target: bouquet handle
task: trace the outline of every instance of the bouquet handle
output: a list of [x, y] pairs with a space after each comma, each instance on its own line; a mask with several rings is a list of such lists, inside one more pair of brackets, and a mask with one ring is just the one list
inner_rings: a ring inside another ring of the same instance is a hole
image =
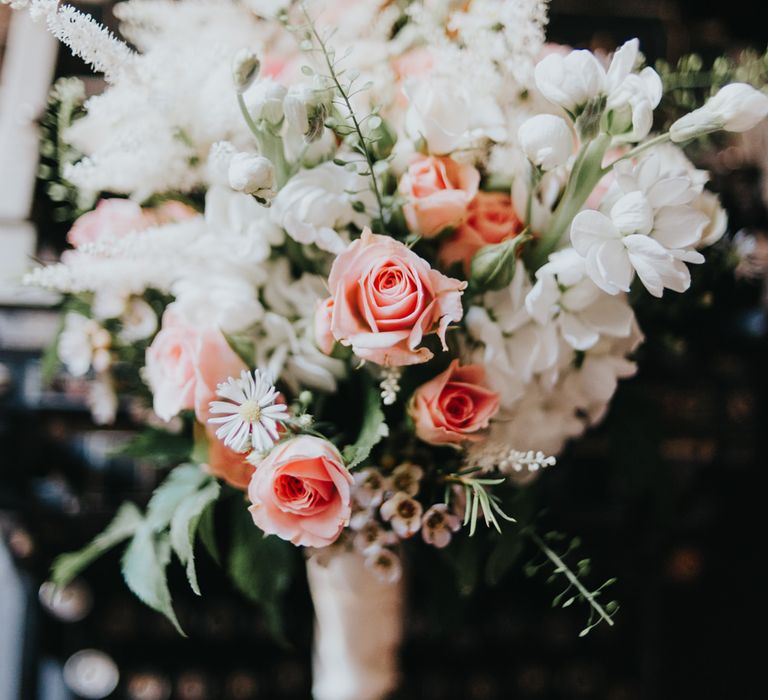
[[315, 621], [312, 666], [313, 672], [313, 700], [382, 700], [395, 690], [399, 682], [398, 656], [403, 624], [403, 581], [387, 583], [381, 581], [365, 566], [363, 556], [353, 552], [340, 552], [324, 561], [315, 556], [307, 559], [307, 574], [315, 612]]

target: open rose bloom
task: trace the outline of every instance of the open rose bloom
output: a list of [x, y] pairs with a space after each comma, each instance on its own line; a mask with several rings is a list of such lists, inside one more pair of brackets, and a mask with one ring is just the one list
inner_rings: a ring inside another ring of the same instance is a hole
[[[324, 563], [343, 553], [387, 586], [401, 577], [403, 549], [472, 547], [484, 537], [524, 537], [527, 531], [512, 522], [520, 499], [539, 496], [523, 487], [555, 464], [558, 453], [605, 417], [620, 381], [636, 373], [636, 352], [644, 337], [632, 305], [645, 294], [670, 297], [687, 292], [712, 243], [730, 246], [729, 220], [707, 185], [708, 176], [676, 145], [718, 129], [743, 132], [768, 115], [768, 97], [760, 86], [729, 85], [689, 114], [679, 114], [633, 39], [600, 58], [589, 51], [545, 48], [546, 3], [333, 0], [304, 3], [258, 0], [228, 3], [148, 0], [117, 4], [116, 13], [130, 43], [98, 30], [92, 19], [62, 2], [13, 0], [104, 75], [105, 91], [85, 103], [83, 91], [60, 85], [76, 118], [58, 135], [79, 160], [60, 165], [82, 203], [100, 191], [110, 195], [73, 222], [62, 262], [33, 270], [26, 281], [63, 293], [69, 314], [57, 347], [63, 364], [94, 385], [91, 402], [148, 425], [133, 447], [149, 460], [168, 443], [183, 460], [160, 483], [151, 513], [152, 538], [139, 524], [149, 520], [132, 504], [117, 521], [146, 558], [172, 551], [197, 589], [192, 553], [197, 529], [229, 524], [215, 535], [238, 589], [261, 594], [286, 580], [299, 548], [311, 548]], [[126, 579], [146, 601], [176, 621], [166, 599], [149, 600], [141, 587], [146, 571], [127, 571]], [[368, 688], [321, 700], [374, 697]], [[671, 130], [650, 133], [670, 115]], [[58, 582], [78, 572], [54, 571]]]
[[461, 294], [467, 283], [444, 276], [403, 244], [390, 237], [371, 233], [368, 229], [334, 261], [328, 280], [333, 302], [330, 330], [336, 340], [351, 347], [358, 357], [384, 366], [401, 366], [426, 362], [434, 355], [422, 343], [428, 334], [435, 333], [446, 350], [446, 332], [449, 324], [462, 318]]
[[411, 401], [409, 412], [414, 422], [416, 435], [429, 444], [459, 444], [465, 441], [476, 441], [484, 439], [480, 431], [488, 427], [490, 421], [499, 410], [499, 395], [485, 386], [485, 370], [477, 365], [459, 366], [458, 360], [454, 360], [447, 370], [417, 389]]
[[334, 542], [350, 520], [352, 478], [340, 454], [330, 443], [312, 436], [303, 436], [288, 440], [277, 447], [259, 464], [248, 487], [248, 496], [252, 504], [249, 508], [255, 524], [268, 534], [275, 534], [297, 545], [323, 547]]

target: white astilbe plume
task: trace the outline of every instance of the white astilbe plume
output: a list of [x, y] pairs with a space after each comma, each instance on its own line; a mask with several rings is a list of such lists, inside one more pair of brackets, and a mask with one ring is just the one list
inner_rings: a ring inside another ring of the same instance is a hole
[[548, 0], [512, 0], [505, 2], [494, 0], [474, 0], [465, 11], [452, 13], [448, 27], [457, 32], [468, 55], [486, 58], [490, 64], [495, 64], [501, 73], [512, 78], [521, 86], [528, 86], [531, 81], [534, 65], [544, 45]]
[[103, 73], [106, 80], [112, 84], [121, 74], [132, 67], [136, 54], [122, 41], [88, 15], [77, 10], [69, 5], [59, 5], [57, 0], [33, 0], [29, 7], [33, 19], [44, 19], [50, 32], [73, 52], [91, 66], [95, 71]]

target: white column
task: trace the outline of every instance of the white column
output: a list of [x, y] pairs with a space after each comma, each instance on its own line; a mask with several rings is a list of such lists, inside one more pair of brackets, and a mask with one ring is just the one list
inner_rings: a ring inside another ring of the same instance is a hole
[[363, 558], [356, 553], [340, 553], [331, 557], [326, 566], [314, 558], [307, 560], [307, 572], [315, 613], [315, 633], [313, 645], [313, 700], [382, 700], [397, 687], [399, 678], [398, 655], [402, 635], [404, 586], [402, 580], [394, 584], [382, 583], [365, 567]]

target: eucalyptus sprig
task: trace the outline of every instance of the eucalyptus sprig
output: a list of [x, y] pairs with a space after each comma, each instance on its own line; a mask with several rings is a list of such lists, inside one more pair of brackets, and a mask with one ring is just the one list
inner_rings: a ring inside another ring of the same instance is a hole
[[589, 615], [586, 627], [580, 631], [579, 637], [584, 637], [602, 621], [611, 626], [615, 624], [613, 618], [620, 607], [614, 599], [602, 605], [598, 599], [604, 590], [616, 582], [616, 578], [609, 579], [595, 589], [588, 588], [581, 580], [590, 574], [591, 564], [589, 559], [582, 558], [577, 562], [575, 572], [566, 562], [578, 549], [581, 543], [579, 538], [571, 538], [558, 552], [555, 548], [569, 538], [559, 532], [549, 532], [542, 538], [529, 526], [524, 531], [545, 557], [544, 561], [533, 560], [526, 565], [525, 571], [528, 576], [533, 576], [549, 566], [555, 566], [548, 578], [546, 583], [565, 582], [565, 587], [553, 599], [552, 606], [566, 608], [577, 602], [583, 602], [589, 605]]
[[[481, 472], [479, 468], [472, 468], [445, 476], [447, 484], [458, 484], [463, 488], [466, 501], [463, 526], [469, 525], [469, 535], [474, 536], [481, 513], [487, 528], [492, 526], [501, 534], [501, 528], [498, 518], [514, 523], [515, 519], [505, 513], [501, 506], [499, 497], [491, 493], [491, 489], [506, 482], [506, 477], [492, 478], [480, 476]], [[450, 489], [446, 488], [446, 503], [450, 494]]]

